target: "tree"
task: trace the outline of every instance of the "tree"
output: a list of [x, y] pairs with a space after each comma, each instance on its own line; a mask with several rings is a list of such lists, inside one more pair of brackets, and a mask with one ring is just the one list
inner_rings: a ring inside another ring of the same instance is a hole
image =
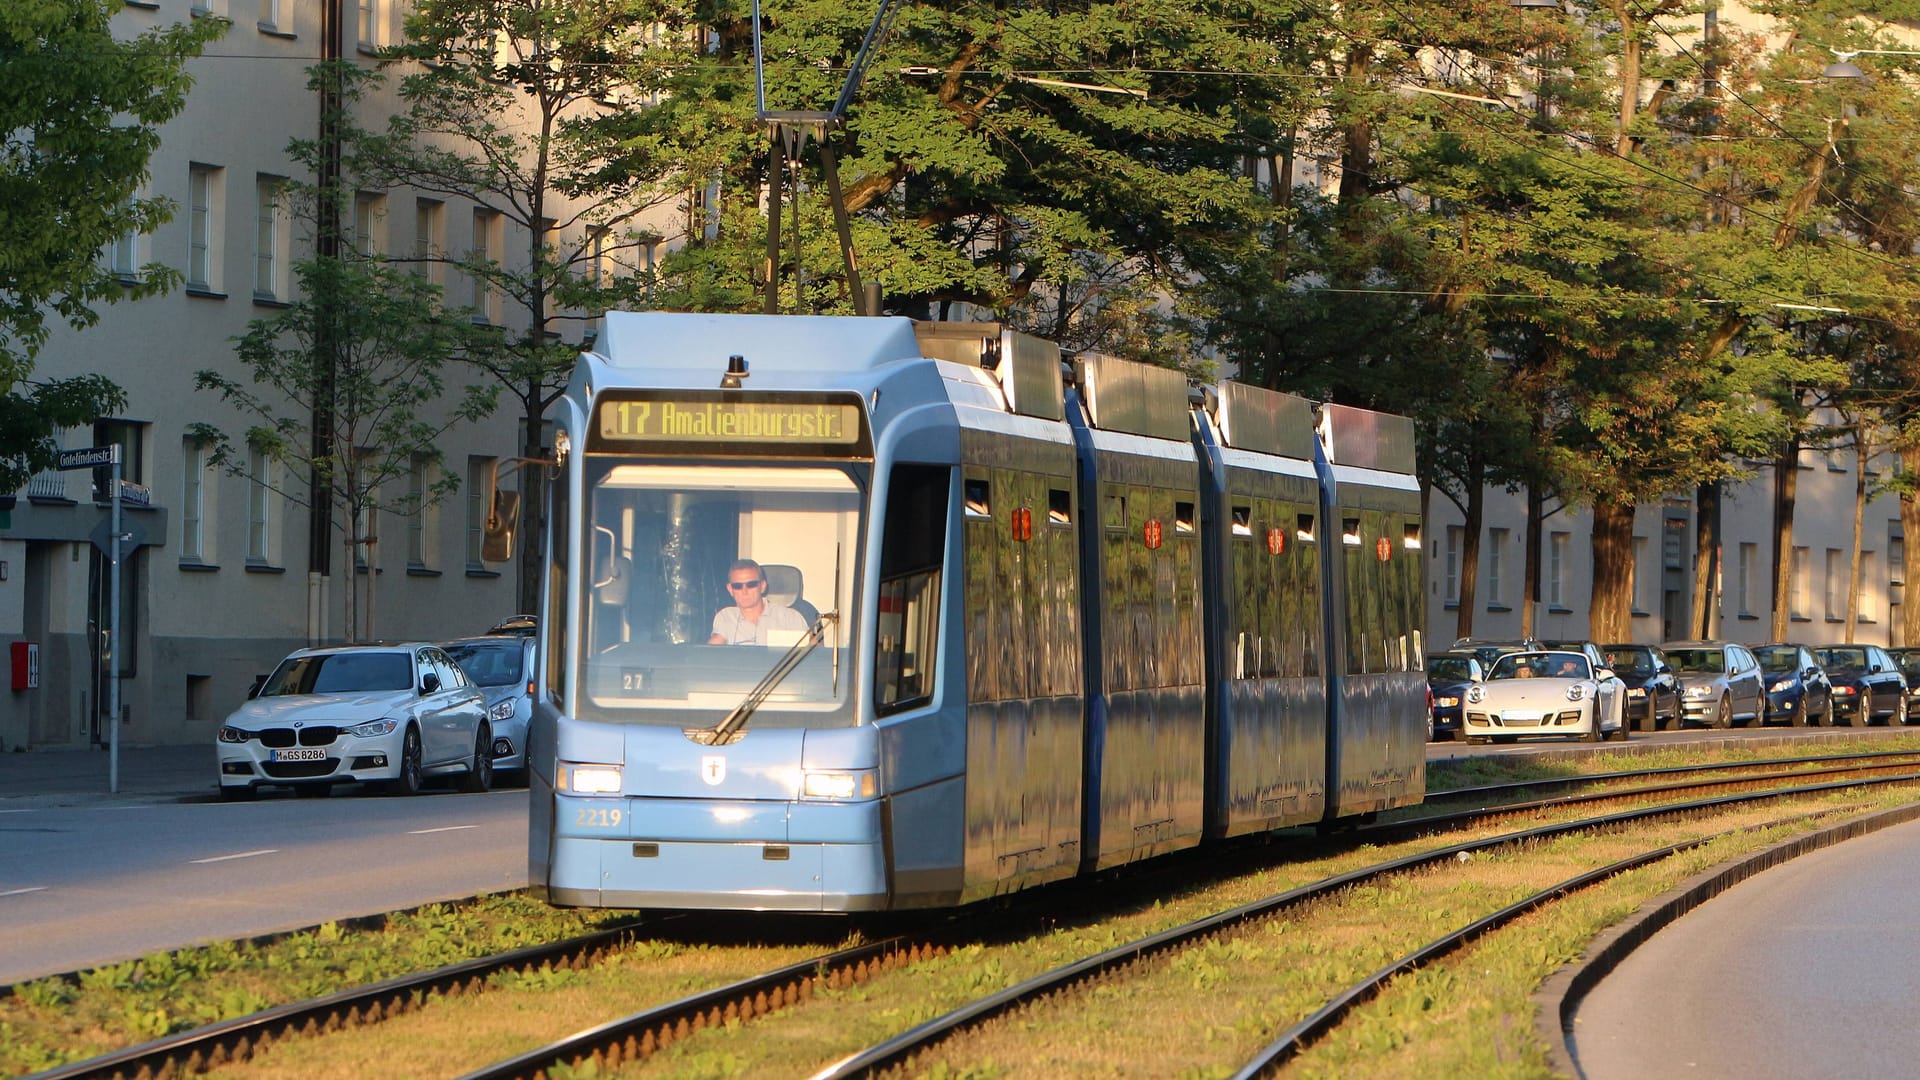
[[51, 331], [50, 319], [81, 329], [97, 321], [97, 305], [159, 293], [174, 284], [178, 275], [161, 265], [146, 266], [129, 284], [99, 258], [100, 249], [124, 235], [149, 232], [172, 216], [166, 200], [136, 197], [159, 139], [157, 128], [181, 110], [191, 81], [184, 65], [229, 25], [222, 19], [201, 19], [117, 41], [108, 23], [120, 4], [106, 0], [16, 0], [0, 5], [0, 204], [0, 396], [0, 492], [11, 492], [56, 461], [58, 429], [88, 423], [126, 405], [122, 391], [102, 376], [35, 381], [34, 358]]
[[[408, 65], [398, 86], [402, 107], [381, 131], [346, 130], [350, 159], [371, 183], [469, 199], [527, 242], [521, 251], [430, 252], [423, 258], [456, 267], [477, 282], [476, 308], [482, 321], [501, 328], [493, 348], [476, 348], [460, 358], [488, 374], [517, 401], [523, 428], [520, 457], [543, 457], [543, 412], [563, 392], [579, 352], [562, 331], [609, 307], [639, 301], [653, 280], [641, 251], [661, 238], [643, 229], [642, 214], [681, 194], [685, 160], [655, 153], [646, 139], [618, 145], [601, 122], [635, 91], [620, 75], [627, 65], [659, 64], [645, 29], [677, 17], [676, 9], [656, 0], [613, 0], [592, 4], [557, 3], [552, 0], [421, 0], [407, 20], [407, 43], [388, 51], [388, 60]], [[521, 536], [540, 537], [544, 502], [540, 469], [522, 470]], [[517, 585], [520, 611], [537, 609], [540, 545], [521, 545]], [[493, 312], [496, 296], [513, 310]], [[398, 261], [419, 263], [410, 253]]]
[[[255, 320], [237, 343], [237, 355], [249, 374], [248, 383], [211, 369], [197, 372], [195, 383], [256, 420], [243, 432], [244, 445], [317, 480], [332, 509], [338, 509], [346, 567], [353, 568], [355, 551], [377, 543], [371, 524], [381, 508], [414, 514], [459, 487], [459, 477], [446, 472], [439, 438], [457, 424], [483, 419], [493, 410], [496, 388], [469, 384], [452, 404], [443, 403], [445, 365], [471, 343], [472, 323], [441, 308], [437, 287], [415, 274], [352, 256], [332, 259], [310, 258], [296, 264], [300, 298], [271, 317]], [[225, 432], [210, 423], [193, 424], [191, 434], [212, 450], [211, 465], [242, 472], [246, 457]], [[346, 641], [374, 638], [373, 573], [368, 573], [364, 619], [357, 603], [358, 589], [350, 585], [346, 597]], [[330, 449], [316, 458], [310, 423], [316, 412], [332, 418]], [[391, 496], [385, 493], [419, 468], [432, 478], [421, 495]], [[313, 362], [316, 340], [330, 340], [337, 362], [330, 372]], [[305, 488], [281, 493], [307, 506]]]

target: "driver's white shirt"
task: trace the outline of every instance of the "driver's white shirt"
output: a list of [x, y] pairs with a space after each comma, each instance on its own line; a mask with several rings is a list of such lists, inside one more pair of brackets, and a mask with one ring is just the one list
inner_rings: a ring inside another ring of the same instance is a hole
[[768, 645], [767, 631], [784, 631], [792, 633], [805, 633], [809, 628], [805, 617], [790, 607], [767, 602], [763, 608], [757, 621], [745, 619], [737, 605], [719, 609], [713, 620], [712, 634], [721, 638], [724, 642], [737, 645], [753, 644]]

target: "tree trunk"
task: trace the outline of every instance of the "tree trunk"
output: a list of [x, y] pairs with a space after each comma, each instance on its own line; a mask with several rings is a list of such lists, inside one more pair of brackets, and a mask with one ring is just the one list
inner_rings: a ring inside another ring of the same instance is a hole
[[1536, 613], [1540, 602], [1541, 546], [1543, 519], [1543, 497], [1536, 485], [1528, 484], [1526, 499], [1526, 549], [1523, 562], [1523, 584], [1521, 632], [1523, 637], [1533, 637], [1536, 631]]
[[368, 538], [365, 543], [367, 568], [366, 579], [365, 641], [378, 641], [379, 637], [376, 631], [377, 565], [377, 534]]
[[1792, 572], [1793, 528], [1800, 444], [1797, 431], [1788, 439], [1774, 463], [1773, 550], [1773, 567], [1771, 641], [1782, 642], [1790, 640], [1788, 630], [1793, 585]]
[[1720, 572], [1721, 485], [1717, 481], [1700, 484], [1696, 491], [1696, 545], [1690, 627], [1692, 637], [1703, 640], [1715, 638], [1714, 613], [1721, 601], [1716, 588]]
[[1593, 577], [1589, 608], [1590, 618], [1589, 639], [1601, 642], [1631, 642], [1631, 618], [1634, 583], [1633, 532], [1636, 505], [1632, 502], [1596, 501], [1593, 507], [1593, 524], [1591, 538]]
[[[347, 644], [356, 644], [359, 640], [357, 593], [359, 588], [357, 570], [354, 558], [356, 529], [350, 525], [343, 533], [343, 569], [346, 579], [345, 600], [344, 639]], [[356, 519], [349, 507], [346, 512], [350, 523]]]
[[[537, 613], [544, 550], [545, 520], [544, 470], [540, 465], [527, 464], [518, 471], [519, 488], [522, 498], [517, 526], [517, 554], [516, 613]], [[524, 419], [525, 433], [519, 452], [523, 458], [544, 458], [541, 398], [535, 385], [535, 393], [526, 399], [528, 406]]]

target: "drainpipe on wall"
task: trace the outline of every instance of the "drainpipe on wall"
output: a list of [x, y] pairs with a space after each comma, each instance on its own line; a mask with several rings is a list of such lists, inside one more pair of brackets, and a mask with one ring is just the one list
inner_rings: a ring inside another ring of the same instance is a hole
[[[311, 422], [311, 460], [316, 463], [309, 481], [310, 528], [307, 633], [309, 645], [322, 644], [328, 637], [328, 603], [331, 545], [331, 491], [317, 464], [330, 458], [333, 447], [333, 418], [330, 406], [331, 373], [336, 369], [336, 347], [327, 313], [318, 320], [313, 362], [321, 371]], [[322, 61], [330, 70], [320, 92], [318, 134], [321, 150], [318, 189], [316, 255], [322, 259], [338, 258], [340, 234], [341, 140], [338, 117], [342, 95], [336, 66], [342, 58], [343, 0], [321, 0], [321, 35]]]

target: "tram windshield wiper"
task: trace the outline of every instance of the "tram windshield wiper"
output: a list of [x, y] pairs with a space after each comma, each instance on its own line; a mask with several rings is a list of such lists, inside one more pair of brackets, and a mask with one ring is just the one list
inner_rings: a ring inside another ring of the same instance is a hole
[[776, 688], [790, 674], [821, 644], [828, 623], [837, 623], [839, 615], [837, 609], [820, 614], [806, 633], [786, 651], [769, 671], [721, 721], [712, 727], [684, 729], [684, 734], [691, 740], [704, 745], [729, 745], [739, 739], [753, 713]]

